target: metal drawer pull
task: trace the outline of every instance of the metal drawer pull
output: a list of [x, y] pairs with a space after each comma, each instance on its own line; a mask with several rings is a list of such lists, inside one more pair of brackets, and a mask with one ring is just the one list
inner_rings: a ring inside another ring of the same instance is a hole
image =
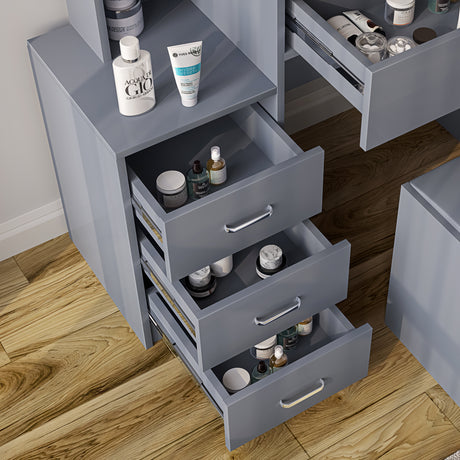
[[270, 205], [268, 205], [263, 213], [256, 215], [249, 220], [235, 225], [224, 225], [225, 232], [230, 233], [235, 233], [256, 223], [266, 218], [270, 217], [273, 213], [273, 207]]
[[324, 379], [320, 378], [319, 381], [320, 385], [318, 387], [307, 394], [295, 400], [286, 402], [282, 400], [280, 402], [281, 407], [287, 409], [291, 408], [300, 403], [320, 392], [324, 389], [325, 385]]
[[301, 300], [299, 297], [295, 297], [295, 303], [284, 310], [264, 320], [257, 318], [254, 319], [256, 325], [260, 326], [264, 326], [269, 324], [284, 316], [293, 311], [300, 308], [301, 304]]

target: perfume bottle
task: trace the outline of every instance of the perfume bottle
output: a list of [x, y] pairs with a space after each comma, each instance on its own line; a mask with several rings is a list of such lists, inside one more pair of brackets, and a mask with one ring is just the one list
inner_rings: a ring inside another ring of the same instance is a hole
[[207, 168], [209, 175], [211, 185], [220, 185], [226, 182], [227, 178], [227, 169], [225, 160], [221, 157], [220, 148], [219, 146], [212, 146], [211, 149], [211, 158], [207, 162], [206, 168]]
[[187, 176], [189, 195], [192, 199], [199, 199], [203, 197], [208, 194], [209, 190], [209, 179], [207, 171], [203, 169], [199, 160], [195, 160], [192, 168], [188, 171]]
[[282, 345], [283, 349], [287, 350], [292, 349], [296, 347], [298, 341], [298, 337], [297, 326], [293, 326], [279, 333], [277, 337], [278, 337], [278, 345]]
[[274, 353], [270, 359], [269, 364], [272, 373], [277, 371], [288, 363], [288, 359], [286, 354], [284, 353], [283, 348], [281, 345], [276, 345]]
[[268, 366], [266, 365], [265, 361], [261, 360], [259, 362], [257, 366], [255, 366], [251, 374], [251, 379], [252, 383], [254, 383], [262, 379], [270, 374], [270, 370]]
[[155, 106], [155, 98], [152, 67], [150, 53], [144, 50], [140, 50], [139, 41], [135, 36], [126, 36], [120, 39], [120, 47], [121, 55], [114, 60], [112, 65], [113, 69], [119, 110], [122, 115], [129, 116], [135, 116], [147, 112]]

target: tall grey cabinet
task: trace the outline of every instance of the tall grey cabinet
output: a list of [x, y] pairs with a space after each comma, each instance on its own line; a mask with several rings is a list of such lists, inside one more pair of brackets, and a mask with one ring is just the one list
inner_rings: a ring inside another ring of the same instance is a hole
[[[112, 58], [118, 55], [118, 44], [108, 41], [102, 0], [67, 0], [70, 23], [29, 41], [29, 50], [71, 238], [146, 348], [166, 335], [224, 420], [227, 447], [232, 450], [367, 375], [371, 335], [369, 324], [355, 329], [334, 305], [347, 296], [350, 244], [345, 240], [333, 246], [307, 218], [321, 211], [324, 152], [318, 147], [304, 153], [278, 125], [283, 121], [285, 32], [294, 48], [362, 108], [367, 119], [365, 147], [383, 140], [373, 137], [375, 117], [369, 109], [378, 77], [363, 88], [344, 83], [305, 48], [309, 38], [299, 24], [300, 16], [317, 23], [320, 33], [324, 25], [311, 7], [296, 0], [288, 1], [288, 30], [285, 21], [285, 5], [283, 0], [231, 0], [143, 0], [145, 28], [140, 37], [141, 47], [151, 51], [157, 103], [152, 111], [137, 117], [122, 117], [118, 111], [111, 65]], [[173, 210], [164, 209], [155, 196], [155, 179], [166, 169], [187, 170], [195, 159], [206, 160], [212, 145], [220, 145], [228, 166], [228, 182], [202, 199]], [[227, 368], [242, 367], [250, 371], [257, 362], [251, 353], [253, 345], [313, 315], [314, 331], [289, 352], [289, 366], [234, 394], [229, 394], [221, 382]], [[198, 104], [192, 108], [182, 107], [173, 77], [166, 46], [203, 40], [202, 71]], [[185, 288], [186, 275], [231, 253], [235, 262], [232, 273], [219, 281], [218, 290], [208, 298], [194, 299]], [[254, 270], [259, 249], [270, 242], [282, 246], [289, 266], [263, 281]], [[362, 81], [370, 78], [362, 58], [345, 47], [344, 58], [353, 64]], [[398, 135], [400, 131], [388, 130], [384, 136]], [[451, 104], [442, 115], [460, 107]]]

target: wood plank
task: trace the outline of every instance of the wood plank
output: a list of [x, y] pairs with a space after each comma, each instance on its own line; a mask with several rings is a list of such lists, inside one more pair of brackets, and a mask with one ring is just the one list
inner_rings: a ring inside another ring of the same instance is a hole
[[371, 354], [368, 376], [339, 392], [322, 402], [286, 422], [287, 425], [309, 455], [314, 456], [337, 443], [353, 433], [364, 429], [369, 424], [437, 384], [434, 380], [393, 334], [388, 328], [384, 328], [374, 333]]
[[152, 348], [146, 351], [120, 313], [118, 312], [106, 318], [61, 339], [11, 363], [0, 368], [0, 444], [3, 444], [30, 430], [35, 429], [62, 414], [135, 377], [167, 362], [173, 358], [161, 340]]
[[314, 456], [314, 460], [353, 459], [361, 458], [366, 460], [385, 459], [424, 460], [443, 459], [460, 447], [460, 433], [439, 410], [426, 394], [422, 394], [403, 405], [384, 415], [330, 448]]
[[65, 413], [0, 447], [0, 458], [32, 458], [36, 457], [49, 458], [92, 458], [96, 459], [111, 458], [129, 459], [145, 457], [154, 458], [154, 452], [161, 447], [182, 437], [217, 418], [217, 412], [179, 360], [176, 358], [134, 378], [127, 382]]
[[37, 349], [117, 311], [117, 308], [86, 263], [83, 261], [71, 266], [66, 270], [62, 270], [30, 284], [23, 289], [18, 296], [0, 311], [0, 334], [3, 346], [11, 359], [27, 354]]
[[0, 342], [0, 367], [10, 362], [10, 360], [4, 348]]
[[83, 258], [69, 237], [68, 233], [62, 235], [19, 254], [15, 256], [15, 260], [29, 282], [46, 277], [59, 271], [64, 270], [73, 265], [82, 261]]
[[460, 432], [460, 408], [450, 397], [443, 389], [440, 385], [436, 385], [428, 390], [427, 389], [427, 394], [432, 400], [440, 410], [453, 424]]
[[29, 284], [21, 270], [13, 258], [9, 258], [0, 262], [0, 315], [1, 315], [4, 307], [6, 306], [19, 295], [23, 288], [24, 288]]
[[[163, 447], [154, 453], [154, 458], [158, 460], [163, 459], [167, 460], [173, 458], [192, 459], [203, 458], [228, 460], [233, 459], [252, 459], [257, 460], [264, 459], [280, 459], [280, 458], [305, 460], [310, 458], [286, 426], [282, 424], [231, 452], [227, 450], [223, 441], [224, 437], [224, 429], [223, 422], [221, 418], [214, 420], [183, 437]], [[146, 460], [153, 457], [145, 457]]]

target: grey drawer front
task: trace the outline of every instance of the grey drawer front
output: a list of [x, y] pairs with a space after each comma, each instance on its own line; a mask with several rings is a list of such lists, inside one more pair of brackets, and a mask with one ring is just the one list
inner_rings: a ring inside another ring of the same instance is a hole
[[[304, 153], [287, 135], [260, 107], [253, 106], [239, 111], [234, 117], [243, 125], [247, 136], [255, 141], [262, 150], [271, 151], [266, 155], [271, 157], [275, 164], [209, 195], [201, 200], [188, 204], [169, 213], [165, 212], [134, 171], [131, 171], [131, 184], [133, 196], [142, 207], [161, 232], [166, 265], [166, 274], [170, 280], [179, 279], [200, 268], [250, 245], [321, 211], [322, 197], [324, 151], [319, 147]], [[266, 212], [270, 205], [272, 209], [272, 214], [233, 233], [226, 231], [226, 227], [230, 227], [251, 222], [253, 218]], [[195, 146], [187, 146], [192, 152]]]
[[[442, 32], [451, 31], [408, 52], [373, 64], [328, 24], [323, 16], [333, 16], [342, 3], [327, 1], [321, 3], [322, 17], [309, 4], [316, 8], [319, 4], [318, 0], [287, 0], [286, 5], [287, 16], [294, 18], [308, 31], [307, 44], [293, 33], [294, 28], [287, 22], [287, 44], [293, 48], [362, 113], [361, 136], [360, 145], [364, 150], [368, 150], [433, 120], [437, 119], [460, 108], [460, 87], [452, 84], [451, 76], [460, 73], [460, 60], [456, 58], [460, 44], [460, 30], [455, 30], [459, 6], [454, 4], [447, 15], [434, 15], [427, 11], [419, 11], [413, 24], [398, 30], [389, 26], [383, 19], [384, 2], [373, 0], [363, 3], [361, 9], [372, 17], [378, 18], [389, 36], [404, 35], [411, 36], [413, 29], [424, 26], [431, 27]], [[364, 84], [360, 93], [343, 75], [352, 74]], [[344, 0], [342, 10], [351, 9]]]
[[[224, 419], [226, 443], [227, 447], [232, 450], [323, 400], [367, 375], [371, 342], [372, 328], [367, 324], [355, 330], [336, 307], [330, 307], [325, 317], [331, 331], [337, 330], [338, 338], [331, 337], [329, 342], [290, 364], [285, 368], [257, 383], [252, 385], [233, 395], [228, 394], [213, 370], [201, 371], [197, 365], [195, 351], [188, 338], [162, 303], [158, 301], [156, 293], [152, 289], [148, 294], [149, 306], [156, 321], [172, 343], [176, 346], [185, 362], [202, 386]], [[295, 401], [309, 395], [299, 403]], [[288, 408], [282, 407], [282, 404], [293, 406]]]

